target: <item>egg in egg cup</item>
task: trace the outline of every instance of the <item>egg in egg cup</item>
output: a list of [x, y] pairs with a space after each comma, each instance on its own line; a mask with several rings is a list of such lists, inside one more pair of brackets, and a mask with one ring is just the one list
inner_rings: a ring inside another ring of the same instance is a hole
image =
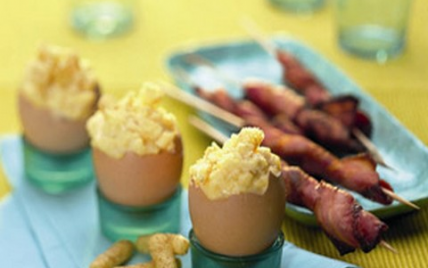
[[183, 145], [176, 118], [173, 114], [159, 106], [164, 93], [154, 84], [145, 83], [140, 91], [131, 91], [120, 100], [116, 101], [105, 96], [101, 99], [98, 111], [88, 120], [87, 127], [90, 134], [94, 165], [97, 182], [97, 190], [98, 206], [101, 229], [104, 235], [114, 242], [120, 239], [136, 240], [140, 236], [159, 232], [178, 233], [180, 228], [181, 188], [180, 182], [183, 163]]
[[193, 227], [188, 237], [191, 243], [192, 266], [213, 268], [228, 267], [280, 267], [284, 240], [281, 229], [286, 199], [285, 185], [281, 177], [281, 162], [278, 156], [271, 153], [270, 149], [260, 146], [264, 136], [263, 132], [256, 128], [243, 128], [239, 134], [233, 134], [229, 140], [221, 148], [214, 143], [206, 149], [204, 156], [190, 167], [189, 204], [189, 210]]
[[43, 45], [39, 49], [36, 57], [28, 64], [22, 84], [18, 92], [18, 109], [23, 131], [23, 150], [25, 174], [29, 181], [48, 193], [57, 194], [85, 185], [93, 179], [93, 172], [91, 154], [89, 144], [89, 137], [85, 127], [87, 119], [95, 112], [100, 94], [99, 87], [87, 62], [81, 59], [72, 51], [68, 49], [50, 45]]

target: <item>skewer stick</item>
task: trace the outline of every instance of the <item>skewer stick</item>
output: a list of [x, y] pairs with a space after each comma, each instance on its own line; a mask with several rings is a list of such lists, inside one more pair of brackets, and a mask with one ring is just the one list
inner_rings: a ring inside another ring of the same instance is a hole
[[394, 170], [391, 166], [387, 165], [374, 144], [367, 137], [361, 130], [357, 128], [353, 128], [352, 130], [352, 134], [358, 139], [369, 152], [375, 161], [379, 164], [387, 168]]
[[192, 107], [205, 112], [234, 126], [238, 128], [242, 128], [246, 122], [243, 119], [222, 109], [215, 105], [209, 102], [195, 96], [182, 90], [178, 89], [172, 85], [164, 82], [159, 82], [161, 85], [163, 90], [167, 95]]
[[[278, 49], [272, 41], [268, 40], [256, 24], [251, 20], [247, 19], [242, 22], [244, 28], [250, 35], [261, 47], [265, 49], [266, 52], [275, 57], [276, 57], [276, 52]], [[368, 151], [372, 156], [377, 163], [387, 168], [394, 169], [386, 164], [386, 163], [374, 144], [357, 128], [352, 128], [352, 132], [359, 141], [365, 146]]]
[[420, 207], [415, 204], [414, 204], [393, 192], [388, 189], [381, 187], [382, 191], [387, 195], [393, 199], [401, 203], [413, 208], [417, 210], [420, 210]]
[[180, 67], [174, 67], [174, 69], [173, 76], [177, 79], [189, 85], [193, 88], [196, 88], [197, 86], [196, 84], [187, 72]]
[[380, 240], [379, 245], [382, 246], [388, 250], [396, 254], [399, 254], [399, 252], [393, 247], [388, 243], [386, 241], [382, 240]]
[[[238, 87], [241, 87], [241, 83], [236, 79], [232, 78], [229, 74], [227, 74], [220, 69], [215, 66], [211, 61], [203, 57], [196, 53], [193, 53], [186, 55], [185, 59], [188, 63], [193, 64], [197, 66], [205, 66], [207, 67], [219, 77], [223, 80], [229, 83], [233, 84]], [[181, 69], [181, 71], [185, 72], [185, 71]]]
[[188, 120], [190, 124], [194, 126], [194, 127], [215, 140], [221, 144], [225, 143], [228, 137], [221, 132], [212, 126], [210, 124], [199, 118], [194, 116], [190, 116]]
[[242, 25], [246, 32], [250, 34], [250, 35], [262, 48], [272, 56], [276, 57], [276, 52], [278, 49], [274, 43], [268, 40], [262, 32], [262, 31], [254, 21], [248, 18], [244, 18], [241, 22]]

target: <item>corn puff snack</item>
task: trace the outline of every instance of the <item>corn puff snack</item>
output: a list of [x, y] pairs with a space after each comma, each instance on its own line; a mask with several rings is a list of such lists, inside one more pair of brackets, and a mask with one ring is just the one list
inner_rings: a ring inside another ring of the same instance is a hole
[[155, 234], [153, 235], [145, 236], [141, 236], [136, 243], [137, 250], [143, 253], [149, 253], [152, 258], [152, 264], [154, 268], [176, 268], [181, 266], [181, 263], [176, 260], [175, 255], [182, 255], [186, 254], [189, 248], [189, 242], [184, 236], [176, 234]]
[[98, 256], [90, 265], [90, 268], [112, 268], [125, 262], [132, 257], [134, 251], [134, 247], [133, 243], [127, 240], [122, 240], [115, 243], [103, 253]]

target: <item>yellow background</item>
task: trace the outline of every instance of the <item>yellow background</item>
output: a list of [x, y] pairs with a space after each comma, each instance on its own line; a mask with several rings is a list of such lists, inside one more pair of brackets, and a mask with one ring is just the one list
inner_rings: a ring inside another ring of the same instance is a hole
[[[163, 79], [169, 79], [164, 67], [164, 61], [168, 54], [176, 49], [208, 42], [247, 36], [239, 23], [241, 17], [248, 16], [255, 20], [267, 33], [288, 33], [309, 45], [343, 70], [350, 77], [382, 104], [425, 144], [428, 144], [428, 121], [425, 116], [428, 104], [428, 0], [414, 0], [412, 8], [406, 50], [402, 56], [385, 64], [379, 64], [350, 56], [340, 50], [336, 44], [331, 3], [327, 1], [327, 6], [312, 16], [292, 14], [275, 9], [265, 0], [136, 0], [138, 18], [134, 30], [123, 37], [102, 41], [88, 40], [77, 34], [70, 28], [68, 20], [70, 0], [2, 0], [0, 6], [0, 134], [18, 133], [20, 129], [16, 114], [15, 99], [25, 64], [34, 54], [39, 43], [50, 43], [74, 48], [82, 57], [89, 59], [100, 80], [104, 91], [120, 95], [127, 90], [138, 89], [142, 82]], [[368, 254], [359, 252], [340, 257], [330, 243], [318, 229], [311, 229], [290, 220], [285, 220], [284, 229], [287, 240], [305, 249], [370, 268], [413, 267], [428, 267], [428, 209], [388, 221], [390, 229], [384, 238], [401, 253], [395, 254], [379, 248]], [[187, 116], [194, 111], [172, 100], [166, 100], [165, 105], [177, 114], [183, 134], [185, 145], [185, 169], [199, 157], [210, 140], [187, 124]], [[5, 177], [0, 173], [0, 197], [11, 191]], [[183, 176], [183, 182], [187, 183], [187, 170]]]

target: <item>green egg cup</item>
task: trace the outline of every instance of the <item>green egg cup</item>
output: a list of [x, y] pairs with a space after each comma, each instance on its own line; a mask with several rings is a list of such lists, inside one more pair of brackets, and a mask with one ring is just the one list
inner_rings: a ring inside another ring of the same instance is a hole
[[81, 151], [71, 154], [53, 154], [42, 151], [32, 145], [24, 138], [22, 138], [25, 174], [28, 181], [45, 192], [51, 194], [60, 194], [65, 192], [85, 185], [94, 179], [91, 151], [89, 147]]
[[173, 196], [159, 204], [139, 207], [119, 205], [110, 201], [97, 189], [97, 193], [99, 216], [101, 231], [110, 241], [117, 241], [123, 239], [134, 241], [140, 236], [147, 235], [160, 232], [165, 233], [178, 233], [180, 229], [181, 197], [182, 187], [179, 186]]
[[282, 231], [272, 245], [261, 253], [247, 256], [237, 257], [218, 254], [208, 250], [202, 246], [194, 233], [192, 228], [189, 234], [189, 238], [191, 247], [191, 257], [192, 267], [217, 268], [236, 268], [240, 267], [253, 268], [279, 268], [281, 265], [282, 253], [282, 249], [284, 242], [284, 237]]

